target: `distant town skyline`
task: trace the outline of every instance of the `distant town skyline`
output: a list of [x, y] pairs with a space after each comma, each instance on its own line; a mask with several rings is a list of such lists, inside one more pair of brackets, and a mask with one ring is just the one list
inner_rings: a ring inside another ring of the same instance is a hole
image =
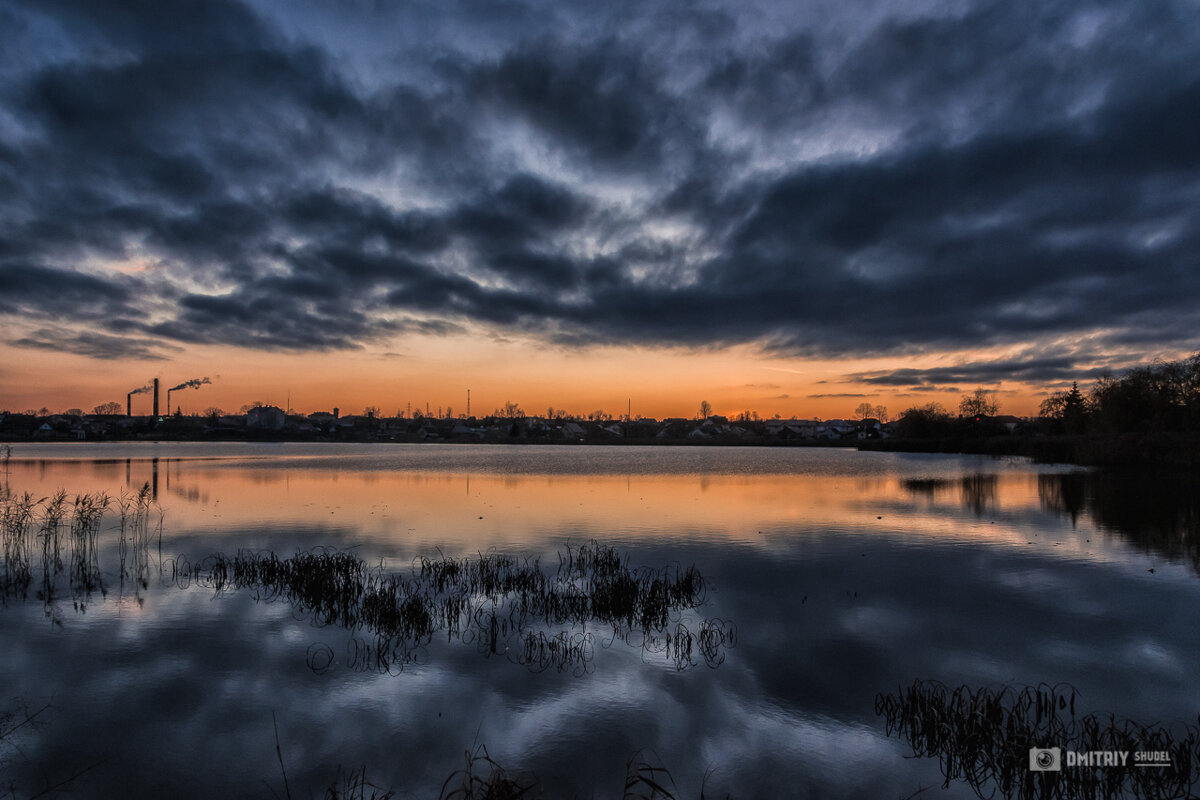
[[[668, 359], [654, 352], [611, 348], [592, 352], [586, 359], [566, 352], [541, 352], [538, 360], [498, 377], [487, 369], [487, 351], [455, 370], [466, 382], [456, 386], [438, 378], [447, 372], [436, 354], [427, 358], [373, 357], [367, 354], [272, 355], [260, 361], [239, 362], [230, 373], [191, 374], [164, 364], [147, 376], [144, 364], [118, 372], [109, 364], [85, 364], [83, 369], [65, 367], [61, 385], [48, 390], [35, 387], [26, 394], [7, 393], [0, 409], [18, 412], [45, 407], [56, 414], [75, 407], [87, 412], [104, 402], [118, 402], [123, 414], [129, 392], [134, 416], [151, 414], [150, 381], [160, 378], [160, 413], [200, 414], [212, 406], [231, 414], [256, 401], [305, 414], [339, 408], [343, 414], [359, 414], [371, 406], [386, 416], [420, 413], [466, 415], [468, 408], [473, 416], [486, 416], [510, 403], [518, 403], [526, 414], [544, 416], [550, 408], [581, 416], [601, 410], [615, 417], [696, 417], [706, 401], [714, 414], [731, 417], [750, 411], [766, 418], [851, 417], [862, 403], [885, 407], [893, 419], [907, 408], [935, 402], [954, 412], [961, 398], [981, 387], [987, 389], [1005, 415], [1034, 416], [1048, 389], [1032, 384], [1022, 392], [1015, 382], [976, 382], [974, 370], [951, 367], [929, 368], [958, 381], [919, 389], [903, 386], [890, 391], [867, 382], [847, 383], [842, 371], [847, 363], [802, 364], [805, 370], [763, 365], [747, 353], [672, 353]], [[183, 382], [198, 382], [205, 377], [208, 383], [174, 391], [168, 408], [168, 389]], [[622, 382], [643, 388], [641, 393], [620, 393]], [[319, 373], [328, 368], [327, 377], [305, 377], [306, 368]], [[711, 380], [715, 374], [731, 378], [724, 384]], [[758, 378], [758, 382], [736, 383], [737, 377]], [[1062, 381], [1049, 384], [1060, 390]]]
[[1200, 29], [1191, 3], [1050, 2], [1031, 8], [982, 0], [644, 3], [408, 3], [223, 0], [161, 4], [0, 1], [0, 398], [0, 410], [93, 408], [158, 377], [168, 385], [211, 375], [211, 383], [173, 397], [186, 413], [260, 400], [298, 410], [439, 408], [488, 413], [510, 401], [537, 415], [551, 408], [653, 417], [693, 416], [706, 400], [717, 414], [841, 418], [866, 401], [897, 413], [934, 400], [953, 410], [960, 395], [987, 387], [1007, 414], [1034, 415], [1044, 394], [1157, 359], [1176, 359], [1200, 349], [1200, 61]]

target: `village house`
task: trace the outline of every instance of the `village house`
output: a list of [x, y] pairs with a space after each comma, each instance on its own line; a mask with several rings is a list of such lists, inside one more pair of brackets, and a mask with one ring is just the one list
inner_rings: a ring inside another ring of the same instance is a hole
[[246, 426], [250, 428], [275, 431], [282, 430], [286, 421], [286, 416], [283, 410], [275, 406], [258, 406], [249, 410], [246, 415]]

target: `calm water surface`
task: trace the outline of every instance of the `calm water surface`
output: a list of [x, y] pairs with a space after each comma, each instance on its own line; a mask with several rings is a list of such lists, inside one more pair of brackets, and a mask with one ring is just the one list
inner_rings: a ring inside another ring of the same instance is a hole
[[[283, 796], [272, 717], [274, 711], [292, 796], [319, 796], [341, 767], [366, 766], [369, 779], [406, 797], [436, 797], [443, 781], [478, 743], [508, 769], [535, 771], [550, 796], [619, 797], [629, 755], [639, 749], [670, 771], [684, 797], [710, 796], [903, 797], [932, 784], [922, 797], [974, 797], [964, 784], [943, 789], [939, 766], [885, 735], [873, 698], [919, 679], [977, 686], [1068, 682], [1086, 709], [1150, 723], [1194, 723], [1200, 709], [1196, 487], [1185, 480], [1117, 478], [1016, 460], [805, 449], [146, 444], [14, 445], [6, 479], [12, 493], [131, 492], [146, 484], [162, 510], [145, 553], [146, 586], [121, 578], [116, 513], [103, 519], [98, 560], [104, 587], [82, 594], [65, 586], [53, 600], [9, 596], [0, 610], [0, 711], [53, 704], [42, 717], [0, 745], [0, 778], [23, 798], [85, 769], [59, 796]], [[700, 657], [684, 664], [591, 622], [567, 634], [592, 633], [594, 645], [585, 662], [537, 671], [509, 652], [438, 634], [389, 674], [362, 664], [362, 631], [317, 624], [284, 601], [179, 578], [215, 552], [347, 549], [384, 571], [411, 575], [415, 558], [499, 553], [557, 567], [558, 554], [592, 540], [615, 547], [633, 567], [696, 566], [707, 582], [703, 605], [677, 612], [672, 621], [696, 630], [709, 619], [736, 633], [713, 666]]]

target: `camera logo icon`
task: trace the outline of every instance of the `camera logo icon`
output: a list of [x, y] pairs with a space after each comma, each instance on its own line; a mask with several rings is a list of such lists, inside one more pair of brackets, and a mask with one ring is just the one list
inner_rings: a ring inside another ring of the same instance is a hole
[[1061, 771], [1061, 748], [1057, 747], [1049, 748], [1035, 748], [1030, 748], [1029, 757], [1029, 767], [1030, 771], [1040, 772]]

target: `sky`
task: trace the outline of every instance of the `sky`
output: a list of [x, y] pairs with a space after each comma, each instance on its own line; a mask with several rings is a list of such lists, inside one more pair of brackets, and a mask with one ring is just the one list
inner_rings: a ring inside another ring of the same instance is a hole
[[1200, 22], [1193, 2], [788, 1], [671, 2], [290, 0], [131, 3], [0, 0], [0, 408], [90, 409], [159, 377], [165, 387], [206, 376], [211, 383], [172, 397], [185, 413], [262, 401], [306, 411], [441, 409], [485, 414], [511, 400], [531, 414], [553, 409], [693, 417], [706, 399], [717, 413], [839, 417], [866, 401], [892, 411], [937, 400], [950, 408], [977, 386], [995, 391], [1003, 413], [1034, 414], [1044, 393], [1155, 359], [1178, 358], [1200, 349]]

